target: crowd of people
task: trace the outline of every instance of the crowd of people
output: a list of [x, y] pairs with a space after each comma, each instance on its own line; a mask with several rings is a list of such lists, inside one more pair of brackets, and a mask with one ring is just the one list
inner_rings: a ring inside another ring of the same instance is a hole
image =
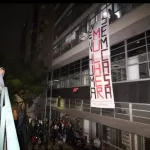
[[[27, 121], [25, 121], [22, 109], [21, 110], [19, 114], [17, 123], [17, 125], [14, 117], [14, 119], [17, 131], [18, 137], [19, 142], [21, 150], [25, 150], [30, 149], [35, 150], [49, 150], [47, 149], [53, 150], [57, 148], [57, 149], [61, 150], [65, 149], [66, 144], [73, 148], [71, 149], [80, 149], [84, 150], [89, 149], [89, 145], [87, 141], [87, 137], [83, 135], [82, 125], [81, 125], [79, 120], [77, 119], [74, 121], [66, 115], [60, 118], [55, 118], [51, 117], [49, 123], [49, 119], [46, 119], [45, 121], [40, 118], [35, 119], [28, 122], [28, 124], [24, 123]], [[93, 141], [92, 150], [103, 150], [101, 147], [101, 143], [99, 139], [95, 138]], [[29, 149], [27, 145], [31, 145]]]
[[44, 150], [48, 149], [48, 142], [50, 146], [51, 144], [51, 148], [52, 150], [55, 146], [56, 145], [58, 146], [60, 150], [63, 150], [63, 146], [65, 142], [66, 143], [73, 147], [75, 147], [77, 146], [83, 149], [85, 144], [86, 138], [82, 137], [77, 131], [76, 132], [72, 123], [62, 118], [51, 118], [50, 123], [50, 130], [48, 133], [48, 124], [46, 121], [44, 127], [44, 123], [45, 122], [41, 123], [37, 120], [32, 121], [30, 124], [29, 130], [31, 135], [30, 137], [32, 144], [32, 150], [36, 149], [35, 148], [35, 146], [36, 144], [39, 150], [44, 146]]
[[76, 131], [75, 127], [72, 122], [67, 120], [68, 119], [62, 118], [63, 119], [56, 118], [58, 119], [51, 119], [50, 130], [51, 128], [51, 138], [54, 146], [56, 142], [57, 141], [61, 150], [63, 149], [63, 143], [67, 143], [67, 144], [72, 146], [73, 147], [79, 146], [77, 147], [80, 148], [80, 146], [83, 150], [86, 140], [87, 139], [83, 136], [77, 131]]
[[[31, 126], [32, 131], [30, 131], [31, 135], [32, 149], [33, 150], [35, 149], [35, 145], [37, 145], [38, 149], [39, 150], [41, 150], [42, 147], [44, 147], [44, 150], [48, 149], [48, 144], [51, 150], [55, 149], [56, 144], [57, 146], [60, 149], [58, 150], [63, 150], [64, 148], [65, 143], [74, 149], [80, 149], [84, 150], [89, 149], [87, 142], [87, 137], [82, 134], [83, 133], [78, 122], [76, 124], [70, 120], [63, 116], [62, 118], [53, 118], [51, 117], [49, 126], [48, 127], [48, 122], [43, 123], [45, 122], [40, 123], [40, 121], [35, 121], [31, 123], [32, 128]], [[97, 138], [95, 138], [95, 140], [93, 142], [92, 150], [102, 150], [100, 140]], [[50, 129], [49, 127], [50, 125]]]

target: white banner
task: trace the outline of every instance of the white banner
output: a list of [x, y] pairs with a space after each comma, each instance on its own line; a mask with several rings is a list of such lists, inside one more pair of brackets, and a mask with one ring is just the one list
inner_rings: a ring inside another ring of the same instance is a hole
[[104, 108], [113, 108], [115, 107], [114, 100], [113, 89], [112, 85], [111, 72], [111, 66], [110, 53], [109, 34], [109, 18], [105, 17], [107, 18], [102, 18], [101, 21], [97, 22], [92, 26], [91, 25], [91, 29], [89, 32], [89, 54], [90, 64], [89, 62], [90, 68], [90, 79], [91, 85], [90, 89], [91, 99], [91, 107]]

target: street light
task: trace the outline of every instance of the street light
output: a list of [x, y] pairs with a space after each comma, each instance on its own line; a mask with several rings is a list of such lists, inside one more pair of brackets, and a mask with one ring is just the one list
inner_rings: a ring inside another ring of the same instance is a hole
[[50, 87], [50, 105], [48, 106], [50, 106], [49, 119], [49, 136], [50, 134], [50, 122], [52, 111], [51, 112], [52, 106], [51, 108], [52, 96], [52, 91], [53, 83], [55, 82], [59, 82], [59, 80], [52, 80], [52, 74], [51, 76], [51, 80], [48, 85], [50, 85], [49, 89]]
[[50, 102], [49, 107], [50, 105], [49, 118], [49, 136], [50, 134], [50, 121], [52, 112], [51, 109], [52, 95], [52, 91], [53, 83], [55, 82], [59, 82], [59, 80], [52, 80], [53, 76], [52, 75], [51, 73], [51, 79], [49, 82], [48, 79], [48, 75], [47, 78], [47, 82], [46, 95], [45, 109], [45, 112], [44, 121], [46, 121], [46, 108], [48, 99], [47, 98], [47, 93], [49, 88], [50, 90]]

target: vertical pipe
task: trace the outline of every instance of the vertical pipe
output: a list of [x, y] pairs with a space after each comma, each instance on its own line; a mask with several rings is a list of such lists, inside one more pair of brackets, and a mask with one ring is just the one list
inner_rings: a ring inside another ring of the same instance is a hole
[[51, 71], [51, 78], [50, 91], [50, 106], [49, 119], [49, 136], [50, 134], [50, 125], [51, 113], [52, 113], [51, 110], [51, 105], [52, 97], [52, 93], [53, 81], [52, 82], [53, 78], [53, 71]]
[[133, 121], [132, 110], [132, 103], [129, 103], [129, 113], [130, 121]]
[[70, 98], [69, 100], [69, 109], [70, 107]]
[[45, 127], [46, 123], [45, 125], [46, 121], [46, 114], [47, 102], [47, 98], [48, 86], [47, 88], [48, 84], [48, 76], [50, 75], [47, 75], [46, 84], [46, 90], [45, 97], [46, 95], [45, 103], [45, 107], [44, 120], [44, 129]]

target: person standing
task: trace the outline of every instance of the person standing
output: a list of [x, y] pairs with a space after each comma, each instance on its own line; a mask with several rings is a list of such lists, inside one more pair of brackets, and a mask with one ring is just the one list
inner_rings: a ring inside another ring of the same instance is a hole
[[[2, 92], [2, 90], [5, 85], [4, 86], [4, 82], [3, 77], [5, 73], [5, 69], [2, 67], [0, 67], [0, 95]], [[0, 118], [1, 116], [1, 109], [0, 111]], [[0, 109], [2, 108], [1, 106]], [[0, 104], [1, 104], [1, 103], [0, 102]], [[2, 105], [3, 105], [3, 104], [2, 103]]]
[[45, 129], [44, 140], [43, 139], [44, 146], [44, 150], [48, 150], [48, 138], [47, 131]]
[[0, 67], [0, 95], [2, 91], [2, 90], [5, 85], [4, 86], [4, 82], [3, 78], [5, 73], [5, 69], [2, 67]]
[[99, 150], [101, 145], [101, 143], [98, 137], [97, 136], [94, 140], [94, 148], [92, 149], [96, 150]]
[[37, 137], [36, 136], [32, 136], [32, 150], [35, 150], [35, 146], [37, 141]]

